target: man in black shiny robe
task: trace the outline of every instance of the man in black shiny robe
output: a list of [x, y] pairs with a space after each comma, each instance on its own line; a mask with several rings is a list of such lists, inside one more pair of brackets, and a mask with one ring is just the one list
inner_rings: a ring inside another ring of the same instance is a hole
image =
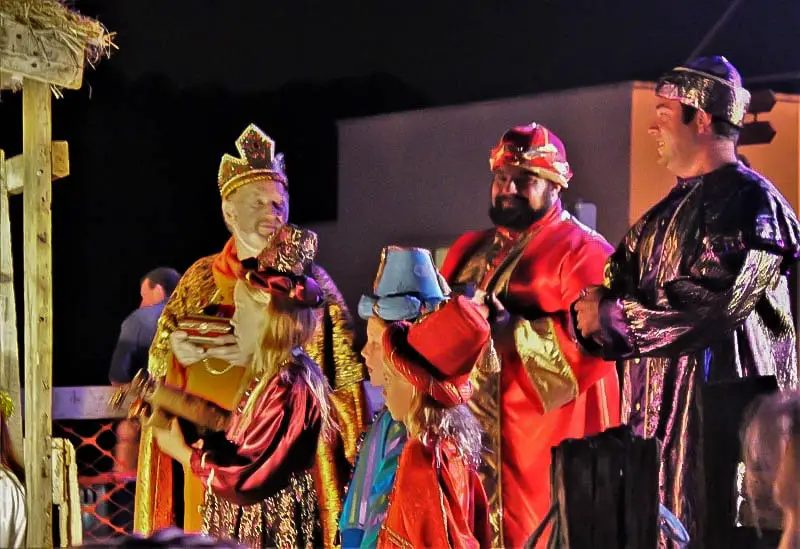
[[[736, 142], [750, 98], [736, 69], [722, 57], [708, 57], [674, 69], [661, 78], [655, 90], [659, 99], [650, 133], [656, 140], [661, 164], [679, 178], [672, 190], [633, 226], [607, 264], [604, 287], [587, 288], [572, 308], [577, 337], [586, 351], [625, 362], [622, 416], [639, 435], [662, 440], [661, 501], [684, 522], [692, 537], [692, 547], [719, 548], [719, 536], [710, 531], [707, 509], [721, 502], [707, 490], [709, 456], [703, 456], [703, 435], [711, 427], [704, 424], [702, 394], [715, 383], [755, 376], [775, 376], [781, 388], [797, 387], [797, 358], [795, 329], [791, 314], [787, 270], [800, 255], [800, 225], [794, 211], [769, 180], [737, 161]], [[734, 497], [735, 478], [730, 479], [730, 491], [722, 496]]]

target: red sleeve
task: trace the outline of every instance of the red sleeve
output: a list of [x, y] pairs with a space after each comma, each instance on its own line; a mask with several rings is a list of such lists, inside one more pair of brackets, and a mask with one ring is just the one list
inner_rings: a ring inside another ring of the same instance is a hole
[[[529, 319], [521, 319], [516, 322], [514, 329], [515, 352], [524, 373], [521, 383], [537, 411], [545, 413], [565, 405], [584, 393], [600, 380], [614, 372], [614, 365], [584, 353], [571, 335], [569, 309], [583, 288], [602, 281], [604, 263], [612, 248], [601, 238], [590, 235], [573, 233], [562, 238], [563, 251], [556, 254], [560, 262], [541, 272], [552, 272], [552, 284], [547, 284], [548, 292], [547, 301], [550, 314]], [[520, 283], [515, 290], [521, 292], [529, 291], [535, 281], [529, 281], [524, 284]]]
[[[299, 380], [290, 386], [276, 376], [257, 398], [249, 425], [234, 439], [235, 443], [228, 446], [219, 443], [193, 452], [191, 463], [192, 471], [209, 487], [221, 497], [241, 505], [255, 504], [283, 487], [291, 474], [309, 469], [313, 462], [321, 426], [319, 411], [314, 398], [304, 382]], [[234, 417], [233, 425], [237, 424], [239, 418]]]
[[464, 234], [453, 243], [448, 251], [440, 271], [442, 275], [448, 283], [452, 283], [452, 279], [455, 275], [458, 268], [463, 260], [482, 239], [486, 235], [487, 231], [472, 231]]
[[581, 290], [589, 286], [602, 285], [605, 265], [613, 249], [603, 238], [593, 237], [577, 250], [568, 255], [562, 268], [562, 297], [563, 309], [567, 314], [563, 317], [564, 322], [557, 323], [558, 338], [567, 354], [573, 357], [573, 370], [578, 381], [579, 393], [583, 393], [590, 387], [611, 373], [615, 369], [613, 363], [603, 361], [585, 354], [572, 336], [569, 313], [571, 306], [579, 297]]

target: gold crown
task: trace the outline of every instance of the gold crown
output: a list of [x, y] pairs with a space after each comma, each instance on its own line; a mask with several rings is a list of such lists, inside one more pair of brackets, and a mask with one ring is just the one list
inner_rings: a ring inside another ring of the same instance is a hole
[[226, 198], [236, 190], [246, 184], [259, 180], [267, 179], [281, 182], [284, 186], [288, 186], [288, 180], [285, 173], [283, 155], [274, 153], [275, 143], [270, 137], [254, 124], [250, 124], [236, 141], [236, 147], [240, 156], [236, 158], [227, 153], [223, 155], [218, 172], [218, 186], [222, 198]]

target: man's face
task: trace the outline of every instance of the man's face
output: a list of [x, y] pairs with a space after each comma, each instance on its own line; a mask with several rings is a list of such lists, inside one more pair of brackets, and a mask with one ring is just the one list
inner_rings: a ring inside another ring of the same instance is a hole
[[288, 193], [282, 183], [270, 180], [263, 180], [247, 184], [233, 192], [228, 198], [223, 201], [223, 214], [227, 223], [237, 237], [249, 246], [257, 253], [266, 246], [267, 238], [281, 225], [288, 221], [289, 207]]
[[526, 170], [517, 166], [506, 165], [496, 168], [493, 173], [491, 192], [492, 205], [490, 211], [490, 217], [497, 226], [504, 227], [514, 230], [524, 230], [546, 214], [558, 198], [559, 189], [557, 185]]
[[656, 108], [656, 117], [649, 129], [649, 133], [656, 141], [659, 165], [663, 166], [679, 177], [687, 177], [692, 175], [693, 167], [696, 161], [700, 140], [698, 133], [698, 117], [705, 116], [700, 113], [688, 124], [683, 124], [681, 104], [676, 100], [670, 100], [659, 98]]
[[161, 285], [154, 283], [148, 279], [144, 279], [141, 284], [140, 289], [141, 302], [140, 307], [146, 307], [158, 304], [165, 299], [165, 293]]

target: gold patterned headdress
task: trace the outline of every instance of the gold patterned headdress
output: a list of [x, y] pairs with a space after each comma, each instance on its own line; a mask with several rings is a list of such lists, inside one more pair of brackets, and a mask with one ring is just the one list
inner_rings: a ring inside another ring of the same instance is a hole
[[298, 276], [308, 273], [318, 251], [318, 236], [315, 232], [289, 224], [284, 224], [271, 235], [269, 243], [257, 258], [259, 271], [272, 271], [290, 274]]
[[7, 419], [14, 413], [14, 404], [10, 394], [4, 391], [0, 390], [0, 417]]
[[257, 258], [250, 258], [242, 262], [245, 272], [244, 279], [250, 286], [270, 293], [274, 296], [286, 298], [301, 306], [317, 307], [323, 304], [325, 294], [311, 275], [313, 261], [316, 255], [318, 246], [318, 237], [313, 231], [302, 229], [293, 225], [285, 224], [275, 231], [268, 245]]
[[236, 141], [236, 146], [240, 156], [236, 158], [229, 154], [223, 155], [218, 172], [218, 186], [222, 199], [226, 198], [237, 189], [249, 183], [266, 179], [280, 182], [288, 188], [288, 179], [285, 173], [283, 154], [274, 154], [275, 143], [270, 137], [254, 124], [250, 124]]
[[722, 119], [737, 127], [742, 127], [751, 97], [750, 92], [743, 87], [741, 77], [737, 70], [725, 57], [719, 56], [699, 57], [683, 66], [676, 67], [662, 76], [656, 85], [656, 95], [671, 100], [676, 100], [685, 105], [695, 108]]

